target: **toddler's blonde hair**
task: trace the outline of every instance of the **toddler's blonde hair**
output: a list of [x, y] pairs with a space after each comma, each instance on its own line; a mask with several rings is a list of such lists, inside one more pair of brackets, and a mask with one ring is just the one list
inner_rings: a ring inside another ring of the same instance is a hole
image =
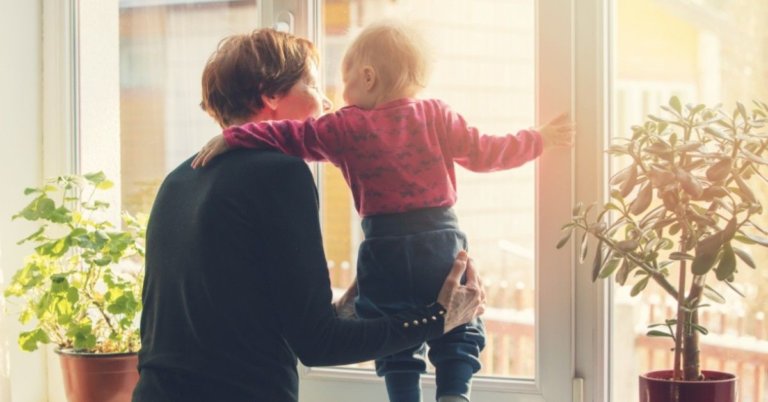
[[420, 33], [415, 29], [393, 20], [386, 20], [377, 22], [369, 25], [357, 36], [347, 49], [342, 62], [342, 68], [346, 71], [357, 63], [370, 64], [376, 71], [388, 93], [403, 93], [414, 94], [427, 85], [431, 71], [431, 59], [429, 46]]

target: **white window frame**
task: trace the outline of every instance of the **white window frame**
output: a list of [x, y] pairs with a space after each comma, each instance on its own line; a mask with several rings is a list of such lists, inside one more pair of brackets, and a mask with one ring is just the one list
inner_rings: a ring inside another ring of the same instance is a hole
[[[4, 288], [17, 268], [22, 265], [23, 257], [29, 250], [15, 244], [25, 234], [34, 232], [33, 226], [10, 220], [10, 216], [20, 210], [29, 200], [21, 194], [24, 188], [39, 183], [42, 173], [43, 122], [41, 118], [43, 85], [41, 77], [42, 65], [42, 2], [0, 2], [0, 48], [3, 52], [3, 60], [0, 64], [0, 88], [4, 89], [0, 97], [0, 180], [3, 184], [0, 206], [0, 287]], [[12, 398], [19, 401], [41, 400], [44, 396], [44, 380], [37, 380], [45, 370], [44, 354], [23, 352], [18, 348], [17, 337], [20, 326], [15, 315], [5, 315], [5, 311], [0, 310], [0, 365], [0, 402], [7, 402]], [[0, 294], [0, 306], [4, 302]]]
[[[577, 266], [574, 247], [567, 252], [554, 252], [553, 246], [560, 237], [559, 227], [570, 219], [570, 211], [576, 199], [589, 203], [604, 199], [605, 160], [602, 150], [607, 137], [610, 99], [609, 83], [610, 61], [607, 57], [610, 42], [609, 21], [610, 0], [579, 2], [575, 0], [539, 0], [536, 7], [537, 51], [536, 93], [538, 122], [542, 122], [567, 109], [578, 123], [577, 147], [571, 152], [563, 150], [543, 155], [537, 166], [536, 213], [537, 286], [547, 292], [537, 292], [536, 311], [537, 374], [534, 382], [502, 379], [474, 379], [472, 389], [497, 393], [498, 397], [513, 401], [607, 401], [609, 396], [609, 289], [605, 283], [592, 284], [589, 266]], [[362, 383], [381, 381], [370, 373], [340, 369], [303, 368], [302, 394], [310, 393], [315, 401], [330, 401], [339, 399], [333, 384], [356, 384], [351, 393], [366, 391]], [[570, 172], [567, 183], [562, 183], [563, 172]], [[563, 73], [563, 66], [569, 66], [568, 73]], [[428, 380], [424, 386], [435, 387]], [[543, 184], [556, 182], [557, 186]]]
[[[574, 250], [554, 252], [554, 244], [560, 236], [559, 227], [570, 218], [570, 210], [576, 198], [586, 203], [603, 199], [605, 157], [602, 152], [606, 136], [593, 133], [605, 133], [610, 126], [608, 122], [610, 63], [606, 56], [610, 45], [608, 25], [611, 0], [538, 0], [536, 16], [538, 73], [536, 87], [538, 120], [542, 121], [568, 109], [578, 122], [577, 146], [571, 151], [564, 150], [545, 154], [538, 163], [536, 196], [537, 202], [537, 284], [547, 292], [539, 292], [537, 299], [537, 372], [536, 381], [478, 380], [474, 387], [496, 393], [506, 401], [606, 401], [608, 397], [609, 294], [606, 285], [592, 284], [587, 266], [576, 266]], [[88, 0], [47, 1], [43, 2], [43, 31], [46, 37], [42, 50], [43, 65], [60, 67], [43, 70], [42, 141], [40, 148], [40, 178], [69, 171], [103, 170], [116, 181], [120, 176], [119, 135], [118, 1]], [[315, 379], [353, 389], [360, 383], [380, 380], [337, 370], [306, 369], [302, 374], [302, 383]], [[317, 40], [319, 0], [304, 0], [315, 17], [307, 27], [307, 35]], [[15, 378], [42, 378], [33, 364], [14, 372]], [[47, 392], [51, 401], [64, 400], [59, 384], [52, 380]], [[55, 357], [48, 360], [50, 378], [59, 375]], [[322, 396], [304, 391], [302, 395], [315, 401]], [[12, 402], [29, 402], [40, 400], [30, 396]], [[72, 35], [78, 36], [77, 48], [70, 47]], [[72, 18], [80, 19], [75, 32], [72, 28]], [[563, 172], [569, 172], [567, 183], [562, 183]], [[564, 74], [561, 66], [570, 66], [569, 72]], [[543, 185], [557, 181], [557, 186]], [[73, 80], [80, 90], [74, 91]]]

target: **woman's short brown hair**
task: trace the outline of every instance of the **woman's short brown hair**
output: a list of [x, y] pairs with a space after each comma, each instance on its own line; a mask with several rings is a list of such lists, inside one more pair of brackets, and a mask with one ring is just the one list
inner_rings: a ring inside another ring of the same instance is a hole
[[301, 79], [306, 76], [309, 59], [318, 64], [318, 54], [313, 44], [305, 39], [271, 29], [257, 29], [248, 34], [233, 35], [222, 40], [213, 54], [209, 58], [202, 74], [202, 98], [201, 107], [206, 111], [223, 127], [248, 118], [263, 108], [262, 95], [277, 96], [285, 94]]

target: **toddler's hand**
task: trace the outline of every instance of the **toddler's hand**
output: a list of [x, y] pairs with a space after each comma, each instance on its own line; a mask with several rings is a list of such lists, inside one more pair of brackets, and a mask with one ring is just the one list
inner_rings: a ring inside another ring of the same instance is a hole
[[545, 150], [554, 146], [564, 146], [569, 147], [573, 145], [573, 143], [575, 132], [575, 123], [570, 120], [568, 113], [562, 113], [536, 130], [542, 135], [543, 147]]
[[214, 137], [205, 145], [201, 149], [192, 161], [191, 165], [193, 169], [204, 166], [212, 159], [216, 156], [230, 150], [224, 138], [221, 134]]

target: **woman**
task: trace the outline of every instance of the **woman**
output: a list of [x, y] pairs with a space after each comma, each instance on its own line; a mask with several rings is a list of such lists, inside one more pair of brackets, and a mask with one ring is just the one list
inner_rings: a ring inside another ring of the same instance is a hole
[[[139, 354], [140, 380], [133, 397], [134, 402], [247, 401], [298, 402], [297, 357], [308, 366], [347, 364], [387, 355], [437, 337], [482, 313], [484, 296], [479, 281], [464, 252], [460, 253], [435, 303], [374, 320], [347, 320], [337, 317], [331, 301], [331, 292], [319, 225], [316, 191], [311, 174], [304, 161], [272, 151], [233, 151], [211, 163], [206, 169], [193, 170], [188, 159], [167, 176], [155, 200], [147, 232], [146, 272], [141, 325], [142, 348]], [[273, 119], [305, 119], [329, 109], [331, 105], [317, 86], [317, 53], [310, 41], [268, 29], [226, 38], [208, 61], [203, 74], [203, 108], [222, 126]], [[466, 268], [467, 284], [458, 285]]]

